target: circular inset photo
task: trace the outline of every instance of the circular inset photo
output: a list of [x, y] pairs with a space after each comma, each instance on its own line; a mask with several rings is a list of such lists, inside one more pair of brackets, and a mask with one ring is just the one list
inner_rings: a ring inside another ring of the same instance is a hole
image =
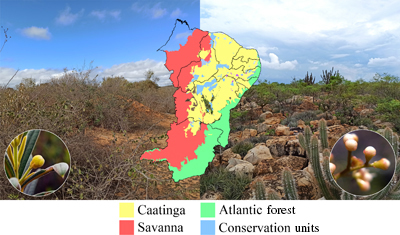
[[336, 143], [331, 151], [330, 166], [333, 178], [341, 188], [349, 193], [356, 195], [370, 195], [378, 192], [384, 188], [391, 180], [394, 175], [396, 162], [395, 154], [391, 144], [381, 135], [373, 131], [367, 130], [357, 130], [348, 133], [341, 137]]
[[70, 154], [65, 144], [59, 137], [52, 133], [44, 130], [30, 130], [21, 134], [14, 138], [7, 148], [4, 160], [5, 171], [10, 183], [17, 189], [23, 193], [32, 196], [43, 196], [48, 195], [58, 190], [65, 182], [69, 173], [70, 165]]

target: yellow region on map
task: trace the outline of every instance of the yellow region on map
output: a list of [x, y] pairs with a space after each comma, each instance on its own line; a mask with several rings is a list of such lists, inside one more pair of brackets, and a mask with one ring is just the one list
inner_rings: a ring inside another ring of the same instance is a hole
[[[249, 83], [249, 79], [255, 72], [257, 68], [259, 60], [257, 51], [254, 49], [246, 49], [239, 45], [235, 40], [224, 34], [220, 33], [209, 33], [210, 37], [213, 39], [211, 50], [200, 50], [198, 56], [202, 61], [201, 67], [197, 66], [193, 66], [191, 70], [192, 75], [196, 78], [191, 81], [186, 88], [187, 92], [191, 92], [193, 95], [188, 111], [188, 119], [190, 123], [184, 132], [190, 131], [195, 135], [200, 128], [200, 123], [209, 124], [213, 123], [221, 118], [221, 114], [219, 111], [228, 105], [228, 103], [236, 99], [242, 91], [250, 88], [252, 84]], [[204, 60], [212, 53], [209, 61]]]

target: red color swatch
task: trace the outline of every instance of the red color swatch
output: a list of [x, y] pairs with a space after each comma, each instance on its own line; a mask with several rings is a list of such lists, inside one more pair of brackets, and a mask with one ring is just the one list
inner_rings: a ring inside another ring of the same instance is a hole
[[134, 220], [120, 220], [119, 223], [119, 235], [134, 235]]

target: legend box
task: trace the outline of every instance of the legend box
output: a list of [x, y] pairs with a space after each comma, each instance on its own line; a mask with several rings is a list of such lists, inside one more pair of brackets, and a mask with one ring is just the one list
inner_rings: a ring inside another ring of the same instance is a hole
[[201, 218], [215, 218], [215, 203], [201, 203]]

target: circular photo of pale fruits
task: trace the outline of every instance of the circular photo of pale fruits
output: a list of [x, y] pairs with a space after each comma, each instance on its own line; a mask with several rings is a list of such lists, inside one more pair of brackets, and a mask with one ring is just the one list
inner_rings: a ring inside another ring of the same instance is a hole
[[330, 161], [330, 167], [333, 178], [341, 188], [349, 193], [356, 195], [370, 195], [378, 192], [388, 185], [394, 175], [396, 163], [396, 159], [393, 146], [384, 136], [376, 132], [368, 130], [358, 130], [347, 133], [336, 142], [331, 152]]
[[65, 144], [59, 137], [52, 133], [44, 130], [30, 130], [20, 134], [11, 141], [6, 150], [4, 161], [5, 171], [9, 181], [17, 190], [27, 195], [39, 197], [48, 195], [58, 190], [65, 182], [69, 173], [70, 165], [70, 154]]

